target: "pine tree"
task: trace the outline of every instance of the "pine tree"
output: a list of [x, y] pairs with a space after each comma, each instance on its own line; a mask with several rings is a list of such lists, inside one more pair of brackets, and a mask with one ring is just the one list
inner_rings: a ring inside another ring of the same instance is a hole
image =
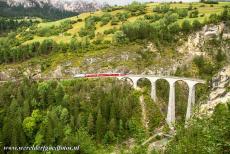
[[115, 134], [117, 126], [116, 128], [117, 123], [116, 125], [116, 121], [113, 117], [113, 120], [112, 118], [109, 124], [109, 130]]
[[94, 133], [94, 120], [92, 114], [90, 113], [88, 117], [87, 125], [88, 131], [91, 135], [92, 134]]
[[122, 139], [124, 135], [124, 131], [123, 122], [122, 120], [119, 120], [118, 129], [118, 138]]
[[101, 111], [100, 109], [99, 109], [96, 122], [96, 137], [97, 141], [101, 141], [101, 140], [105, 133], [106, 128], [106, 124], [105, 121], [102, 116]]
[[9, 117], [5, 117], [4, 119], [4, 123], [2, 131], [3, 137], [3, 141], [4, 145], [8, 145], [9, 146], [11, 142], [11, 135], [12, 137], [11, 133], [8, 132], [12, 132], [13, 127], [12, 122], [11, 118], [10, 120]]
[[116, 113], [114, 103], [112, 103], [110, 110], [110, 119], [115, 119], [116, 118], [116, 114], [114, 113]]
[[29, 101], [27, 100], [25, 100], [23, 105], [23, 109], [22, 113], [23, 111], [23, 116], [26, 117], [28, 117], [30, 114], [30, 108]]
[[53, 145], [54, 141], [55, 141], [53, 131], [54, 127], [53, 129], [53, 122], [50, 116], [48, 118], [46, 131], [45, 134], [45, 143], [48, 145]]
[[51, 105], [55, 102], [55, 95], [52, 89], [49, 88], [48, 92], [47, 93], [47, 102], [50, 106]]
[[17, 128], [13, 128], [11, 134], [12, 132], [11, 137], [11, 146], [16, 146], [20, 145], [18, 144], [18, 140], [17, 135], [18, 137], [18, 133], [16, 129]]
[[63, 124], [67, 124], [69, 121], [69, 113], [67, 109], [65, 108], [63, 108], [61, 112], [60, 118]]
[[55, 96], [56, 101], [58, 104], [61, 103], [63, 101], [64, 93], [63, 87], [59, 84], [57, 88], [56, 87]]
[[18, 103], [16, 99], [13, 99], [10, 105], [10, 109], [9, 107], [7, 114], [9, 117], [15, 116], [14, 115], [18, 108]]

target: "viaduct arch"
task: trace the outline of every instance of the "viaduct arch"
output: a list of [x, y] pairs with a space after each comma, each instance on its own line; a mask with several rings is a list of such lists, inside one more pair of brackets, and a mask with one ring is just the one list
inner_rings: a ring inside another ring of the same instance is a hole
[[169, 92], [169, 98], [166, 121], [170, 127], [175, 121], [175, 83], [178, 81], [184, 81], [187, 85], [189, 89], [188, 99], [186, 115], [186, 120], [188, 120], [192, 115], [192, 110], [193, 106], [195, 103], [195, 88], [196, 84], [200, 83], [203, 84], [206, 82], [203, 80], [189, 78], [177, 77], [163, 76], [145, 75], [127, 75], [123, 77], [117, 77], [119, 80], [126, 79], [126, 78], [131, 80], [133, 83], [133, 88], [136, 89], [138, 88], [137, 84], [139, 80], [144, 78], [149, 80], [151, 84], [151, 97], [155, 102], [157, 101], [156, 88], [156, 81], [162, 79], [166, 80], [169, 84], [170, 89]]

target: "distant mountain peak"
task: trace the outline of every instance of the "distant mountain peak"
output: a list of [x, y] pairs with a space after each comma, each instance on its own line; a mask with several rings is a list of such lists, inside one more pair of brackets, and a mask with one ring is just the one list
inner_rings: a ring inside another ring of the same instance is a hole
[[82, 0], [74, 0], [70, 1], [66, 0], [5, 0], [9, 6], [22, 6], [25, 8], [37, 7], [41, 7], [41, 8], [45, 6], [46, 5], [48, 5], [61, 10], [76, 12], [83, 12], [94, 11], [101, 8], [102, 6], [102, 5], [95, 1], [89, 2]]

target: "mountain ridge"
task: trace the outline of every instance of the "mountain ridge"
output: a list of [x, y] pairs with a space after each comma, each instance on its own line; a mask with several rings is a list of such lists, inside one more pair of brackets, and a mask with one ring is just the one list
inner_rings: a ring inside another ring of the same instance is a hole
[[76, 1], [69, 1], [63, 0], [65, 1], [55, 0], [5, 0], [5, 1], [9, 6], [14, 7], [23, 6], [24, 8], [39, 7], [43, 8], [46, 5], [48, 5], [61, 10], [76, 12], [81, 12], [96, 11], [96, 10], [101, 8], [101, 6], [98, 2], [94, 1], [90, 2], [87, 2], [83, 0]]

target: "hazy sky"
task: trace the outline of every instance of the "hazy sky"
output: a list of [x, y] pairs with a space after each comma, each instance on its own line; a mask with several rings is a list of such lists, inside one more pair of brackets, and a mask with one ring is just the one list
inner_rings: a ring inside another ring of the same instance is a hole
[[[134, 1], [143, 2], [165, 2], [176, 1], [191, 2], [196, 2], [200, 0], [95, 0], [101, 3], [105, 2], [111, 5], [117, 4], [118, 5], [123, 5], [128, 4]], [[88, 1], [94, 1], [92, 0], [85, 0]]]

